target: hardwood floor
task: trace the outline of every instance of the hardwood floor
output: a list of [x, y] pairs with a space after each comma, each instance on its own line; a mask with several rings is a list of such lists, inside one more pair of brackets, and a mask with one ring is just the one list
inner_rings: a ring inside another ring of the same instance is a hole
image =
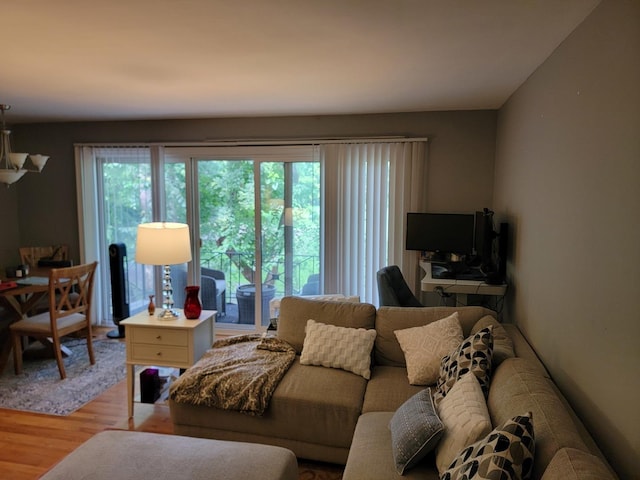
[[[0, 479], [15, 480], [35, 480], [74, 449], [98, 432], [109, 429], [121, 429], [160, 433], [173, 433], [173, 427], [170, 419], [168, 406], [136, 403], [133, 418], [129, 419], [127, 415], [127, 404], [126, 381], [125, 379], [92, 401], [68, 416], [55, 416], [4, 409], [0, 409]], [[332, 465], [316, 464], [312, 462], [299, 462], [301, 479], [341, 479], [342, 467]], [[98, 336], [105, 332], [98, 332]]]
[[172, 433], [172, 425], [170, 421], [168, 407], [164, 405], [136, 404], [134, 419], [127, 419], [126, 380], [116, 385], [94, 400], [68, 416], [53, 416], [12, 410], [0, 409], [0, 477], [15, 480], [34, 480], [82, 443], [98, 432], [113, 428], [162, 433]]

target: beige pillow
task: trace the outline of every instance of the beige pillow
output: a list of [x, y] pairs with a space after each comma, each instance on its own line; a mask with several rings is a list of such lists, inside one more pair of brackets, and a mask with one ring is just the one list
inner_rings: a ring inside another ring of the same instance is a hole
[[513, 343], [507, 331], [494, 317], [487, 315], [480, 319], [472, 328], [470, 334], [472, 335], [484, 328], [488, 326], [493, 326], [492, 335], [493, 333], [493, 354], [492, 361], [494, 368], [505, 360], [505, 359], [515, 357], [515, 355]]
[[458, 311], [449, 316], [423, 326], [397, 330], [394, 333], [405, 356], [408, 378], [411, 385], [430, 385], [435, 384], [438, 378], [441, 359], [459, 345], [463, 339], [463, 334], [458, 318]]
[[453, 461], [462, 450], [485, 436], [493, 429], [483, 393], [476, 376], [472, 373], [467, 373], [457, 381], [447, 395], [441, 401], [437, 409], [438, 415], [445, 427], [444, 433], [436, 448], [436, 465], [441, 476], [447, 470]]
[[362, 376], [366, 379], [370, 379], [370, 373], [371, 353], [377, 332], [373, 329], [340, 327], [333, 325], [325, 324], [308, 319], [306, 329], [306, 333], [300, 359], [300, 363], [304, 365], [315, 365], [346, 370]]

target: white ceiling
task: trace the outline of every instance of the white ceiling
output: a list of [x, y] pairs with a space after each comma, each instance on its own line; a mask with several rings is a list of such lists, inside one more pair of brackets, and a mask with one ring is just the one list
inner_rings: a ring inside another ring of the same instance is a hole
[[0, 103], [13, 105], [6, 123], [57, 121], [369, 113], [499, 108], [507, 99], [593, 9], [600, 0], [19, 0], [0, 6], [2, 57], [0, 75]]

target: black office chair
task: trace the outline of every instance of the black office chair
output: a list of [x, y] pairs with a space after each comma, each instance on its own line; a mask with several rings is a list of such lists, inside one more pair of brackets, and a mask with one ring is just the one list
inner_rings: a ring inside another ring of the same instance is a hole
[[379, 301], [379, 306], [421, 307], [424, 307], [413, 294], [405, 280], [398, 266], [392, 265], [380, 269], [377, 273], [377, 278]]

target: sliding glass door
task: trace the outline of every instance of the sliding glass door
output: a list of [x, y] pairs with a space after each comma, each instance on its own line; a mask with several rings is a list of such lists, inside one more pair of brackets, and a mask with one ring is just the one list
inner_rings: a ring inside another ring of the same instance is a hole
[[270, 300], [284, 295], [321, 293], [320, 224], [320, 166], [313, 147], [140, 147], [88, 147], [78, 147], [77, 156], [81, 173], [83, 214], [84, 220], [83, 241], [86, 257], [99, 259], [101, 266], [97, 290], [103, 292], [99, 299], [96, 318], [104, 325], [113, 320], [111, 300], [109, 244], [122, 242], [126, 249], [127, 296], [131, 315], [146, 308], [150, 296], [161, 292], [161, 268], [138, 264], [135, 260], [137, 225], [152, 221], [167, 221], [188, 223], [191, 229], [193, 262], [171, 267], [175, 307], [183, 305], [185, 285], [199, 285], [203, 308], [218, 311], [217, 322], [225, 328], [251, 330], [267, 327], [271, 317]]
[[193, 198], [192, 208], [187, 207], [197, 246], [194, 258], [200, 267], [191, 277], [201, 286], [201, 298], [204, 308], [218, 310], [217, 322], [219, 328], [250, 330], [267, 327], [272, 316], [271, 301], [284, 295], [321, 293], [320, 280], [320, 163], [313, 160], [313, 150], [296, 148], [280, 149], [279, 155], [272, 149], [249, 148], [167, 149], [165, 162], [176, 162], [180, 159], [190, 166], [191, 176], [187, 176], [187, 198]]

